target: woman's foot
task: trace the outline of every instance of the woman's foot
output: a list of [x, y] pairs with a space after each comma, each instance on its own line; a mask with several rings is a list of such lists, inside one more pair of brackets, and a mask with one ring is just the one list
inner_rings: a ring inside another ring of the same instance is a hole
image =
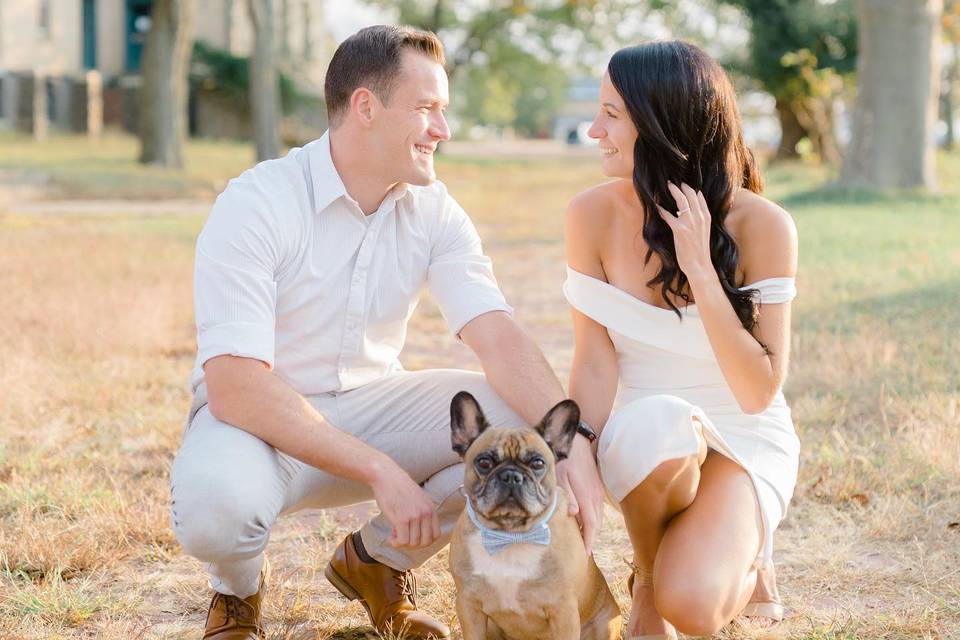
[[624, 636], [627, 640], [634, 640], [644, 638], [654, 639], [675, 640], [677, 636], [674, 628], [660, 616], [655, 607], [654, 594], [651, 573], [644, 569], [639, 568], [628, 562], [633, 570], [627, 584], [632, 596], [632, 600], [629, 619]]
[[755, 623], [765, 626], [771, 626], [781, 621], [784, 616], [784, 608], [777, 587], [774, 565], [770, 563], [761, 566], [758, 570], [756, 585], [750, 600], [742, 612], [742, 616], [750, 619]]

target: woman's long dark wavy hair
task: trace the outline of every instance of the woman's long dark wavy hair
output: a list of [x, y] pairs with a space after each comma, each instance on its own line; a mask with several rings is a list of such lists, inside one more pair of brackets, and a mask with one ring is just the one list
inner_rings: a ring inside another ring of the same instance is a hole
[[740, 118], [732, 85], [722, 67], [699, 47], [680, 41], [651, 42], [615, 52], [608, 66], [610, 80], [624, 101], [638, 134], [634, 147], [633, 184], [645, 210], [642, 234], [648, 246], [645, 262], [657, 253], [661, 263], [660, 271], [646, 285], [660, 285], [661, 296], [679, 316], [680, 312], [672, 298], [691, 302], [686, 275], [679, 268], [671, 229], [657, 213], [657, 205], [675, 213], [677, 206], [667, 187], [668, 180], [678, 186], [683, 182], [703, 193], [711, 215], [710, 253], [712, 262], [726, 295], [747, 331], [754, 329], [758, 313], [755, 290], [740, 291], [737, 280], [738, 247], [724, 226], [736, 190], [742, 187], [757, 193], [762, 192], [762, 181], [753, 156], [743, 140]]

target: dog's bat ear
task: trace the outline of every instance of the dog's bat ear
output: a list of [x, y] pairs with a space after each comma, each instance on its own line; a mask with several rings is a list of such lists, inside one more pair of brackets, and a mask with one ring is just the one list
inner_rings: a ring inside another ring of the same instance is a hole
[[568, 455], [580, 421], [580, 411], [578, 405], [572, 400], [568, 399], [562, 401], [552, 408], [535, 428], [548, 444], [558, 460], [564, 460]]
[[462, 457], [466, 454], [467, 450], [476, 438], [489, 426], [483, 413], [476, 399], [469, 392], [461, 391], [453, 399], [451, 403], [451, 439], [452, 449]]

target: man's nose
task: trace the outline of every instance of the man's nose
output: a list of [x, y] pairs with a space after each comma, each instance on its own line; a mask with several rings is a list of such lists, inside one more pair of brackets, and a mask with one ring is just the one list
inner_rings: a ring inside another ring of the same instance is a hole
[[498, 474], [498, 478], [503, 484], [514, 486], [518, 486], [522, 484], [524, 479], [522, 473], [515, 469], [509, 468], [501, 470]]
[[451, 135], [447, 121], [442, 113], [438, 113], [431, 121], [428, 133], [434, 138], [443, 141], [449, 140]]

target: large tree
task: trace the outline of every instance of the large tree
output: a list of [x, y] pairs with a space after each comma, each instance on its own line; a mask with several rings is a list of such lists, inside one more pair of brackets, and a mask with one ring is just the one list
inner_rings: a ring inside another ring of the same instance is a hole
[[831, 164], [839, 164], [841, 158], [834, 130], [833, 105], [843, 90], [843, 77], [854, 70], [857, 54], [857, 35], [853, 0], [838, 0], [828, 3], [821, 0], [719, 0], [724, 3], [738, 8], [749, 18], [750, 38], [747, 60], [742, 71], [754, 78], [774, 97], [782, 132], [777, 159], [787, 159], [798, 156], [797, 144], [806, 137], [821, 159]]
[[139, 111], [140, 163], [180, 167], [183, 163], [183, 147], [187, 134], [188, 70], [192, 50], [195, 7], [194, 0], [154, 0], [151, 16], [151, 24], [144, 47]]
[[847, 151], [840, 179], [845, 184], [887, 188], [936, 188], [934, 131], [939, 93], [939, 46], [943, 0], [857, 0], [860, 35], [857, 94], [852, 141]]
[[257, 157], [258, 161], [279, 157], [280, 152], [279, 120], [280, 104], [278, 77], [276, 65], [277, 57], [274, 43], [275, 23], [274, 0], [248, 0], [249, 13], [254, 31], [254, 49], [250, 58], [249, 99]]

